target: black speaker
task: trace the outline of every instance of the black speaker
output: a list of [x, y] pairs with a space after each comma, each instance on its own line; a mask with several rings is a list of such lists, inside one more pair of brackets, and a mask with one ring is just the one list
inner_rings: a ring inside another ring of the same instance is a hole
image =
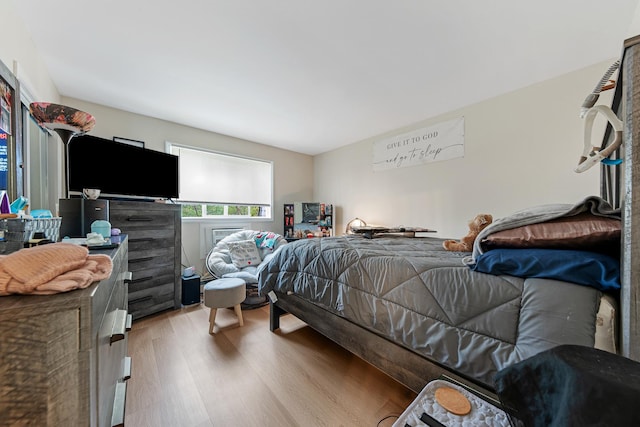
[[81, 198], [71, 198], [67, 199], [59, 199], [59, 213], [62, 218], [60, 232], [60, 238], [66, 237], [85, 237], [91, 230], [91, 224], [97, 220], [109, 220], [109, 201], [100, 199], [92, 200]]
[[189, 305], [201, 302], [200, 301], [200, 289], [201, 281], [199, 275], [193, 275], [188, 277], [182, 276], [182, 305]]

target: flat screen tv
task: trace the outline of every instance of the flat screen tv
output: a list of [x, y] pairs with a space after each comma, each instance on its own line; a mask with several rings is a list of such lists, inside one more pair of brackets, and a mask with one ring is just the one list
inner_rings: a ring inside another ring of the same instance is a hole
[[72, 138], [68, 144], [69, 194], [81, 194], [84, 188], [92, 188], [99, 189], [102, 197], [161, 198], [169, 199], [178, 198], [179, 194], [178, 156], [89, 135], [80, 135]]

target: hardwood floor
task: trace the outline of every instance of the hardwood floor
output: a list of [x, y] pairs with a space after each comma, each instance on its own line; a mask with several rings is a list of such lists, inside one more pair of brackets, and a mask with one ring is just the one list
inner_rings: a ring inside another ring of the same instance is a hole
[[129, 353], [132, 358], [132, 375], [127, 387], [125, 426], [129, 427], [146, 426], [160, 427], [246, 426], [391, 426], [396, 418], [388, 415], [399, 415], [415, 398], [416, 394], [319, 334], [291, 315], [282, 316], [280, 330], [275, 333], [269, 331], [268, 307], [243, 311], [244, 327], [239, 327], [233, 310], [218, 309], [214, 336], [208, 333], [209, 309], [200, 304], [164, 313], [134, 321], [128, 340]]

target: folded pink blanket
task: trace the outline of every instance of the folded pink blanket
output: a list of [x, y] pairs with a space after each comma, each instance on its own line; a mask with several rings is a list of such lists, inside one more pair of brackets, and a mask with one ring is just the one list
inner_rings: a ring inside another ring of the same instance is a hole
[[60, 242], [38, 246], [17, 251], [9, 255], [0, 255], [0, 296], [15, 294], [23, 294], [46, 295], [85, 288], [95, 281], [102, 280], [109, 277], [113, 267], [111, 258], [107, 255], [101, 254], [90, 254], [86, 247], [73, 244]]

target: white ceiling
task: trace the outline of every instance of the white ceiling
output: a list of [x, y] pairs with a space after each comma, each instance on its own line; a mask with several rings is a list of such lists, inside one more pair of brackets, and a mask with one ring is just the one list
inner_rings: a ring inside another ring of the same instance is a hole
[[403, 127], [436, 115], [619, 56], [640, 10], [640, 0], [543, 0], [523, 2], [510, 0], [475, 1], [455, 0], [200, 0], [163, 1], [159, 0], [13, 0], [61, 95], [274, 146], [313, 155]]

